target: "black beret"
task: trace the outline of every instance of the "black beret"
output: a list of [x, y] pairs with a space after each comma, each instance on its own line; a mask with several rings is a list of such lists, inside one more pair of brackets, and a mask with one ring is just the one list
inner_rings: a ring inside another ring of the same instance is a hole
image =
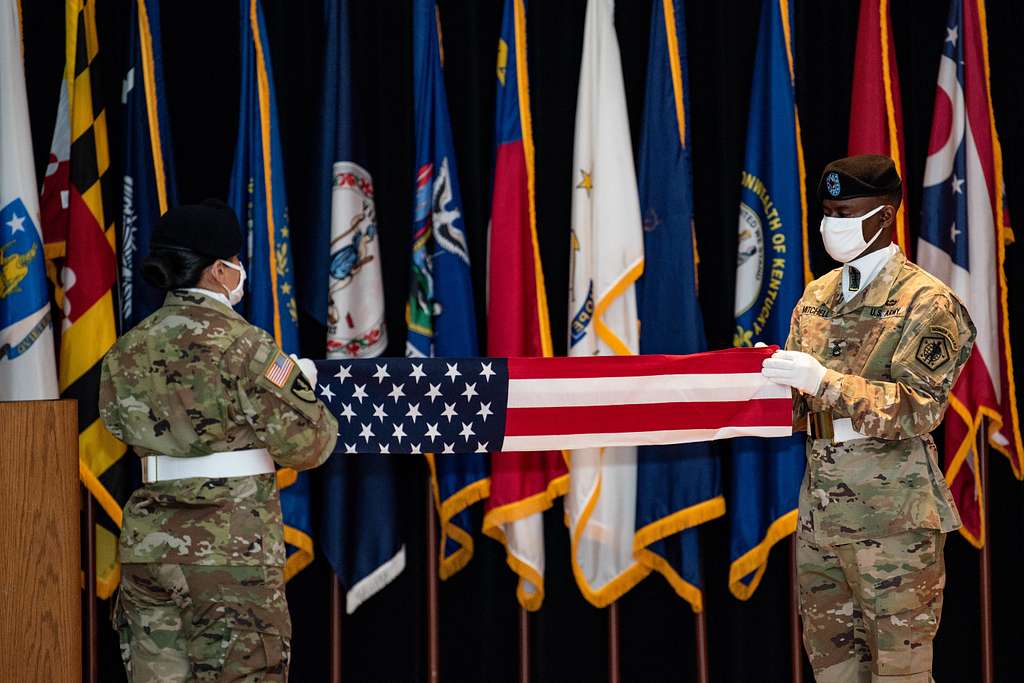
[[214, 199], [208, 199], [197, 205], [183, 205], [171, 208], [160, 219], [151, 238], [151, 249], [166, 248], [185, 250], [211, 258], [228, 259], [239, 254], [242, 246], [242, 233], [238, 219], [233, 209], [222, 201]]
[[826, 166], [819, 182], [817, 193], [820, 202], [828, 199], [839, 200], [861, 197], [886, 196], [898, 192], [901, 187], [901, 180], [892, 159], [886, 156], [873, 154], [863, 154], [835, 160]]

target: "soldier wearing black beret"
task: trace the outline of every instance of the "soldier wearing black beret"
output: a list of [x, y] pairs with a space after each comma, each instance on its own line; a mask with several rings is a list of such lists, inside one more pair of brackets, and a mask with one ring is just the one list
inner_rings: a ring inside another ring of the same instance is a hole
[[964, 306], [947, 286], [911, 262], [892, 241], [903, 186], [891, 158], [877, 155], [861, 155], [837, 160], [825, 167], [816, 193], [825, 213], [820, 228], [825, 249], [842, 266], [809, 284], [793, 313], [786, 348], [764, 361], [763, 376], [794, 389], [794, 428], [807, 430], [807, 467], [800, 494], [797, 546], [798, 579], [804, 643], [819, 683], [871, 682], [930, 683], [933, 641], [940, 620], [944, 582], [943, 545], [947, 533], [961, 526], [930, 432], [941, 423], [950, 391], [971, 352], [976, 331]]

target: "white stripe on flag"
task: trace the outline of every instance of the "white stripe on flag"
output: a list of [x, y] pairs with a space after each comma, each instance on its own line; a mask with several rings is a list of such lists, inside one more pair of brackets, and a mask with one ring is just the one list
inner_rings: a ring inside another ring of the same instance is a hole
[[502, 446], [503, 451], [521, 451], [596, 448], [604, 448], [621, 446], [660, 445], [706, 441], [746, 436], [765, 437], [783, 437], [791, 435], [792, 431], [790, 426], [748, 426], [736, 427], [732, 426], [714, 429], [669, 430], [591, 434], [566, 434], [523, 436], [509, 436], [504, 439]]

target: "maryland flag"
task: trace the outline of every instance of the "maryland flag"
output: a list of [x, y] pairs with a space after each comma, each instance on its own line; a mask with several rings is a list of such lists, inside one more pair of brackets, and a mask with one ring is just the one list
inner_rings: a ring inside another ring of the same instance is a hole
[[108, 515], [97, 528], [97, 587], [100, 597], [108, 597], [116, 587], [120, 576], [117, 561], [117, 529], [121, 524], [122, 505], [132, 490], [132, 477], [139, 469], [124, 456], [127, 448], [107, 432], [98, 415], [99, 363], [116, 338], [113, 290], [115, 279], [115, 237], [113, 201], [109, 201], [112, 179], [109, 169], [106, 118], [93, 65], [99, 53], [94, 0], [66, 0], [66, 70], [61, 89], [57, 118], [40, 204], [48, 275], [54, 286], [57, 306], [62, 310], [58, 380], [61, 397], [78, 401], [80, 478]]
[[[856, 47], [855, 69], [852, 86], [851, 108], [848, 150], [849, 155], [873, 153], [892, 157], [901, 176], [905, 173], [903, 122], [899, 78], [896, 61], [896, 55], [889, 15], [889, 0], [861, 0]], [[906, 198], [906, 182], [903, 186], [904, 200], [897, 213], [896, 241], [907, 257], [911, 254], [908, 228]]]

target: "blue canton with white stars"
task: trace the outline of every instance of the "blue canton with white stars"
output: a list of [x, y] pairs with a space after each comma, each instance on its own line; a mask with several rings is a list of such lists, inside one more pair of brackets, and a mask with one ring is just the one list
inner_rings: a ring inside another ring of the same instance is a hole
[[445, 454], [488, 453], [500, 450], [504, 434], [508, 384], [507, 362], [503, 359], [487, 358], [465, 359], [439, 358], [379, 358], [369, 359], [317, 361], [317, 396], [334, 414], [339, 424], [339, 436], [335, 453], [413, 454], [426, 453]]

